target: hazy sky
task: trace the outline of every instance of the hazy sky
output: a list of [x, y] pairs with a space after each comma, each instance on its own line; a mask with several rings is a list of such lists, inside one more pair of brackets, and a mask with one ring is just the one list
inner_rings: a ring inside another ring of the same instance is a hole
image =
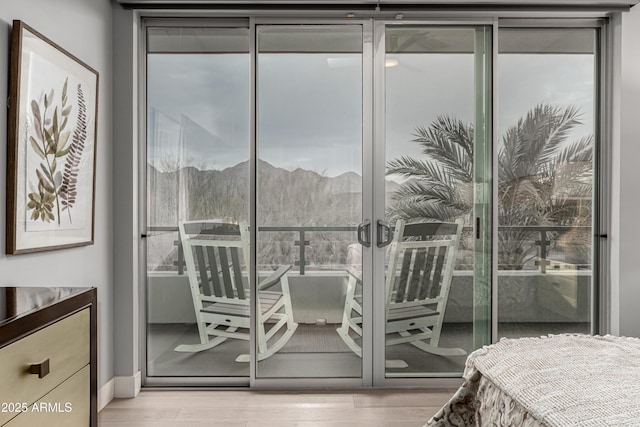
[[258, 64], [258, 140], [260, 158], [278, 166], [289, 169], [302, 168], [333, 176], [348, 171], [362, 172], [362, 74], [361, 55], [355, 54], [265, 54], [260, 56]]
[[[291, 169], [299, 167], [333, 176], [349, 171], [361, 173], [362, 121], [362, 68], [360, 54], [280, 54], [260, 54], [258, 65], [258, 142], [260, 158], [280, 167]], [[150, 114], [150, 134], [149, 157], [155, 165], [162, 160], [182, 159], [183, 163], [218, 169], [232, 166], [249, 158], [250, 79], [248, 54], [155, 54], [148, 57], [148, 103]], [[416, 127], [429, 125], [438, 115], [447, 114], [471, 123], [474, 118], [473, 54], [402, 54], [388, 57], [398, 59], [398, 66], [386, 68], [386, 131], [388, 159], [404, 154], [419, 155], [419, 147], [411, 141]], [[594, 60], [592, 55], [530, 55], [500, 54], [499, 59], [499, 135], [537, 104], [545, 102], [562, 107], [573, 105], [580, 109], [585, 124], [575, 130], [573, 138], [593, 133]]]
[[[164, 160], [181, 157], [183, 163], [202, 165], [217, 169], [232, 166], [249, 158], [250, 79], [250, 57], [245, 54], [181, 54], [175, 55], [156, 54], [148, 56], [147, 99], [149, 114], [149, 133], [148, 156], [154, 165]], [[180, 143], [181, 129], [185, 142], [181, 150]]]

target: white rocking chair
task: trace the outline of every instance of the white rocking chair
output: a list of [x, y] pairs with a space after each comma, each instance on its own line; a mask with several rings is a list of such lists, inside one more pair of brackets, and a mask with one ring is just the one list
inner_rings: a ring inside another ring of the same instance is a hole
[[[463, 223], [459, 220], [454, 223], [421, 223], [407, 224], [402, 220], [397, 220], [394, 237], [389, 250], [389, 260], [386, 278], [387, 301], [386, 306], [386, 346], [409, 343], [426, 352], [442, 356], [461, 356], [467, 354], [462, 348], [443, 348], [438, 346], [458, 247]], [[362, 315], [361, 296], [357, 288], [361, 286], [361, 273], [353, 269], [349, 269], [348, 285], [341, 327], [336, 330], [345, 343], [354, 353], [362, 358], [362, 349], [356, 339], [362, 336]], [[402, 368], [408, 365], [403, 361], [387, 361], [387, 367]]]
[[[228, 339], [249, 340], [250, 316], [250, 306], [249, 291], [242, 274], [243, 267], [249, 265], [249, 231], [246, 222], [241, 221], [239, 225], [216, 222], [193, 221], [179, 223], [179, 230], [200, 337], [200, 344], [182, 344], [174, 349], [178, 352], [198, 352], [216, 347]], [[291, 337], [298, 326], [293, 319], [287, 274], [291, 266], [283, 266], [258, 284], [257, 318], [258, 361], [268, 358], [281, 349]], [[241, 354], [236, 358], [236, 362], [249, 362], [249, 354]], [[279, 336], [275, 336], [282, 327], [287, 329]], [[280, 290], [267, 290], [279, 284]]]

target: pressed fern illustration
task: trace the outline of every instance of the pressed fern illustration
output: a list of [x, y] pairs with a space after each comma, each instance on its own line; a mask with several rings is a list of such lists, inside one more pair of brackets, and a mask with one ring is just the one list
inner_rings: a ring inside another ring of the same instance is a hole
[[62, 211], [66, 210], [69, 216], [70, 223], [71, 221], [71, 209], [76, 202], [78, 174], [80, 169], [80, 162], [87, 134], [86, 129], [86, 106], [82, 89], [79, 83], [77, 88], [78, 104], [78, 116], [76, 125], [66, 160], [62, 177], [62, 184], [58, 192], [61, 202], [63, 206]]
[[[63, 84], [58, 106], [54, 98], [53, 88], [39, 100], [34, 98], [31, 102], [31, 116], [28, 140], [33, 151], [41, 161], [35, 171], [37, 182], [37, 190], [28, 194], [27, 211], [32, 211], [30, 217], [33, 221], [41, 221], [45, 223], [56, 221], [59, 227], [61, 220], [61, 210], [70, 210], [76, 200], [77, 192], [76, 188], [79, 165], [86, 137], [86, 106], [80, 85], [78, 85], [78, 117], [72, 141], [68, 142], [72, 133], [65, 131], [72, 108], [67, 97], [68, 77]], [[65, 158], [64, 175], [59, 169], [59, 163]], [[71, 222], [71, 215], [69, 211], [69, 218]]]

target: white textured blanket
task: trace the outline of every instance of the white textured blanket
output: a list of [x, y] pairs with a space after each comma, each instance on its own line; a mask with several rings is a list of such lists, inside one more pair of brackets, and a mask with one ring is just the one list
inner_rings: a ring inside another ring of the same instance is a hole
[[478, 372], [493, 383], [520, 404], [539, 421], [549, 426], [640, 426], [640, 339], [609, 336], [563, 335], [537, 338], [505, 339], [496, 344], [477, 350], [468, 357], [464, 376], [468, 379]]

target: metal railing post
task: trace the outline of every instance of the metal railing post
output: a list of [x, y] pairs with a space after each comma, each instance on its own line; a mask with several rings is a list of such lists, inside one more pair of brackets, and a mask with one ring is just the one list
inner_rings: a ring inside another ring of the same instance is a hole
[[300, 239], [294, 242], [294, 246], [295, 245], [300, 247], [299, 252], [299, 260], [294, 263], [299, 266], [299, 271], [300, 275], [305, 275], [305, 265], [307, 265], [307, 262], [305, 258], [305, 250], [306, 246], [310, 244], [310, 241], [305, 240], [305, 230], [300, 228], [299, 233]]
[[535, 261], [535, 265], [539, 267], [542, 274], [546, 274], [546, 267], [552, 263], [547, 260], [547, 246], [551, 244], [547, 239], [547, 230], [543, 228], [538, 231], [540, 231], [541, 239], [533, 242], [540, 247], [539, 260]]

